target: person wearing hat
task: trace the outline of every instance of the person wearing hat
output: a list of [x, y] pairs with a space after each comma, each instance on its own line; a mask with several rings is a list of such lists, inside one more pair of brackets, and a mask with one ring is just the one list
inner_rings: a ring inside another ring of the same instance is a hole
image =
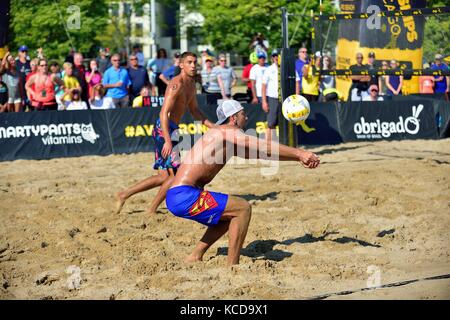
[[24, 106], [29, 103], [26, 93], [25, 89], [25, 85], [27, 77], [32, 71], [30, 58], [28, 55], [29, 48], [25, 45], [23, 45], [19, 47], [18, 51], [18, 55], [15, 60], [16, 60], [16, 69], [18, 70], [21, 84], [21, 97], [23, 106]]
[[[212, 79], [213, 62], [214, 62], [212, 57], [211, 56], [207, 56], [203, 58], [205, 65], [201, 72], [202, 89], [202, 93], [213, 93], [210, 89], [211, 83], [217, 79]], [[216, 80], [213, 85], [213, 87], [215, 83], [216, 92], [218, 93], [220, 89], [219, 85], [218, 84]]]
[[[378, 69], [378, 68], [375, 63], [375, 53], [373, 52], [369, 52], [368, 57], [368, 61], [367, 66], [369, 70], [374, 70]], [[381, 78], [375, 74], [371, 75], [370, 76], [369, 87], [374, 84], [379, 88], [381, 87]]]
[[252, 92], [253, 98], [251, 103], [253, 104], [262, 103], [262, 81], [264, 73], [267, 68], [266, 59], [266, 54], [262, 52], [257, 53], [258, 63], [251, 68], [249, 78], [252, 84]]
[[[449, 92], [450, 84], [450, 76], [434, 76], [435, 80], [435, 84], [434, 91], [436, 93], [447, 93]], [[440, 54], [436, 54], [435, 57], [435, 61], [431, 67], [432, 70], [439, 71], [448, 71], [449, 67], [445, 64], [442, 62], [443, 58], [444, 57]]]
[[379, 89], [377, 85], [376, 84], [372, 84], [369, 88], [368, 92], [369, 94], [363, 98], [363, 101], [369, 101], [371, 102], [382, 101], [384, 100], [383, 97], [379, 96]]
[[195, 221], [208, 227], [206, 231], [190, 255], [186, 257], [185, 262], [196, 262], [201, 261], [206, 251], [228, 231], [228, 250], [227, 265], [239, 264], [240, 254], [249, 226], [252, 208], [248, 201], [237, 196], [205, 190], [205, 186], [211, 182], [231, 157], [236, 156], [248, 159], [254, 158], [283, 161], [297, 161], [305, 167], [312, 169], [317, 168], [320, 162], [319, 157], [311, 152], [275, 143], [270, 144], [270, 155], [268, 155], [266, 147], [267, 141], [245, 134], [242, 130], [245, 126], [248, 119], [242, 106], [237, 100], [226, 100], [217, 109], [218, 127], [207, 131], [193, 146], [184, 159], [166, 196], [166, 204], [169, 211], [177, 217]]
[[265, 71], [262, 80], [262, 107], [267, 116], [268, 127], [266, 130], [266, 140], [271, 141], [273, 133], [275, 130], [278, 123], [278, 111], [280, 107], [279, 92], [279, 80], [278, 73], [279, 75], [278, 57], [279, 55], [277, 50], [272, 50], [271, 57], [272, 63]]
[[247, 102], [250, 103], [253, 99], [252, 83], [250, 79], [250, 74], [251, 70], [253, 67], [258, 61], [257, 55], [256, 52], [252, 52], [249, 57], [249, 63], [243, 68], [242, 77], [242, 82], [246, 84], [247, 86], [247, 98], [248, 96]]

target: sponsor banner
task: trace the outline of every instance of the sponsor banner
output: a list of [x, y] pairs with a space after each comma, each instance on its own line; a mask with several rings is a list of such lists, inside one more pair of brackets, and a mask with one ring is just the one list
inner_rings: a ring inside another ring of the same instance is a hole
[[311, 111], [307, 120], [301, 123], [297, 127], [299, 145], [318, 145], [337, 144], [342, 142], [342, 139], [339, 130], [337, 119], [337, 104], [331, 103], [310, 103]]
[[344, 142], [355, 141], [398, 140], [405, 139], [430, 139], [437, 138], [437, 130], [434, 107], [432, 101], [426, 100], [415, 100], [413, 101], [398, 101], [395, 105], [390, 102], [354, 102], [341, 105], [338, 109], [338, 117], [340, 132]]
[[50, 111], [46, 112], [14, 113], [2, 114], [0, 118], [0, 160], [31, 159], [48, 159], [56, 157], [60, 157], [90, 155], [105, 155], [111, 153], [109, 133], [106, 123], [106, 115], [102, 112], [73, 111], [67, 112]]

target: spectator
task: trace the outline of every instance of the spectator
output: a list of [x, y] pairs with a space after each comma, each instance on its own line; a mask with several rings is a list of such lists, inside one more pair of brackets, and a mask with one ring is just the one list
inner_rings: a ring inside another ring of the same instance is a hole
[[93, 87], [98, 84], [100, 84], [102, 80], [102, 76], [100, 72], [98, 70], [98, 66], [97, 61], [93, 59], [93, 60], [90, 61], [89, 71], [87, 71], [85, 75], [86, 81], [88, 85], [88, 93], [89, 99], [92, 99], [93, 95]]
[[[392, 96], [397, 95], [402, 95], [403, 76], [390, 75], [386, 76], [387, 95]], [[398, 65], [396, 60], [391, 60], [390, 65], [391, 69], [394, 70], [398, 69]]]
[[[327, 89], [335, 88], [335, 77], [331, 75], [322, 75], [320, 79], [320, 85], [319, 90], [321, 99], [320, 97], [319, 99], [320, 101], [324, 101], [325, 100], [324, 95], [324, 91]], [[322, 66], [322, 70], [330, 70], [330, 71], [334, 69], [331, 57], [326, 55], [323, 58]]]
[[[38, 72], [38, 68], [39, 60], [38, 58], [35, 58], [30, 61], [30, 65], [31, 71], [26, 77], [26, 79], [25, 83], [35, 74]], [[30, 109], [32, 108], [31, 103], [28, 98], [26, 90], [25, 89], [25, 93], [24, 93], [26, 97], [25, 103], [26, 107]], [[33, 86], [33, 91], [34, 89], [34, 84]]]
[[64, 71], [63, 84], [64, 82], [64, 93], [61, 98], [65, 108], [66, 107], [68, 106], [71, 100], [71, 94], [74, 90], [81, 91], [81, 86], [78, 80], [74, 75], [73, 77], [73, 67], [71, 63], [66, 61], [63, 65]]
[[279, 93], [278, 65], [278, 50], [273, 50], [271, 54], [271, 58], [272, 62], [271, 66], [265, 69], [263, 76], [262, 83], [262, 106], [263, 110], [267, 115], [268, 127], [266, 131], [266, 140], [271, 141], [273, 133], [278, 123], [278, 109], [280, 108]]
[[206, 68], [206, 59], [213, 59], [213, 55], [209, 51], [206, 47], [206, 49], [202, 50], [200, 59], [198, 61], [201, 66], [201, 68], [202, 70]]
[[257, 33], [253, 38], [249, 46], [252, 49], [257, 53], [255, 54], [261, 53], [261, 52], [265, 54], [266, 58], [267, 56], [267, 52], [269, 47], [269, 43], [266, 39], [265, 41], [263, 34], [262, 36], [262, 33]]
[[162, 48], [157, 51], [157, 58], [149, 60], [147, 66], [148, 71], [154, 73], [155, 84], [158, 89], [158, 96], [165, 96], [166, 85], [160, 78], [159, 76], [170, 67], [172, 63], [170, 59], [168, 59], [166, 49]]
[[133, 46], [133, 54], [137, 59], [138, 66], [143, 67], [144, 67], [145, 61], [144, 56], [142, 52], [142, 49], [140, 45], [137, 44]]
[[105, 49], [101, 48], [99, 51], [99, 55], [97, 58], [98, 71], [103, 75], [107, 68], [108, 69], [111, 65], [110, 60], [107, 56], [107, 53]]
[[106, 96], [112, 98], [116, 108], [124, 108], [128, 107], [129, 100], [128, 91], [128, 87], [130, 86], [130, 82], [128, 73], [126, 69], [120, 66], [120, 58], [119, 54], [114, 54], [111, 58], [112, 67], [106, 70], [103, 79], [103, 86], [108, 90]]
[[29, 48], [25, 45], [21, 45], [23, 46], [20, 46], [18, 52], [18, 57], [14, 60], [16, 60], [16, 68], [19, 73], [21, 85], [21, 95], [22, 103], [23, 107], [25, 107], [27, 100], [27, 98], [25, 88], [25, 84], [27, 80], [27, 76], [32, 72], [30, 58], [28, 55]]
[[[305, 64], [303, 69], [302, 88], [302, 95], [310, 102], [314, 102], [318, 101], [320, 81], [320, 76], [314, 75], [314, 68], [309, 64]], [[315, 60], [315, 66], [316, 70], [320, 70], [321, 59], [320, 55], [316, 55]], [[295, 81], [298, 81], [297, 77]]]
[[152, 103], [150, 94], [150, 90], [149, 86], [145, 86], [141, 88], [140, 95], [135, 98], [134, 98], [132, 106], [133, 108], [144, 107], [152, 107]]
[[257, 53], [258, 63], [254, 65], [251, 69], [249, 78], [252, 84], [252, 104], [262, 103], [262, 82], [264, 74], [267, 68], [266, 61], [266, 55], [262, 52]]
[[[434, 76], [435, 80], [435, 87], [434, 92], [437, 93], [448, 93], [450, 88], [450, 76]], [[435, 61], [433, 65], [431, 67], [432, 70], [438, 71], [440, 70], [445, 71], [449, 70], [449, 68], [446, 64], [442, 63], [443, 57], [441, 54], [436, 54], [435, 57]]]
[[79, 90], [73, 90], [70, 95], [71, 96], [70, 99], [71, 101], [67, 107], [66, 110], [70, 111], [75, 110], [87, 110], [88, 108], [86, 102], [82, 101], [81, 98], [81, 94]]
[[[387, 94], [386, 77], [388, 76], [380, 76], [380, 82], [379, 91], [379, 95], [381, 95], [383, 96]], [[383, 70], [387, 70], [389, 69], [389, 65], [387, 61], [382, 61], [381, 67]]]
[[21, 93], [22, 88], [21, 77], [16, 67], [16, 61], [12, 55], [8, 51], [3, 58], [1, 63], [0, 70], [1, 81], [2, 81], [6, 84], [8, 91], [8, 106], [7, 108], [9, 112], [19, 112], [23, 111]]
[[373, 102], [378, 101], [382, 101], [384, 100], [383, 97], [382, 97], [378, 95], [379, 91], [378, 87], [376, 84], [372, 84], [369, 88], [368, 93], [369, 91], [369, 95], [365, 96], [363, 99], [363, 101], [369, 101]]
[[251, 103], [253, 99], [252, 83], [250, 79], [250, 73], [252, 68], [258, 61], [257, 54], [254, 52], [252, 52], [249, 57], [249, 62], [244, 68], [242, 74], [242, 82], [246, 84], [247, 86], [247, 94], [248, 100], [247, 98], [247, 103]]
[[231, 98], [231, 88], [235, 85], [237, 81], [237, 77], [235, 71], [230, 67], [226, 65], [226, 58], [224, 54], [220, 54], [219, 57], [219, 65], [213, 68], [213, 75], [217, 77], [217, 79], [222, 95], [222, 99], [227, 99]]
[[75, 53], [74, 55], [73, 74], [77, 79], [81, 87], [81, 97], [83, 101], [88, 102], [89, 97], [89, 93], [88, 84], [86, 80], [86, 69], [83, 63], [83, 55], [80, 53]]
[[[58, 110], [63, 110], [65, 106], [64, 105], [62, 101], [62, 100], [64, 93], [64, 87], [56, 84], [55, 89], [55, 99], [57, 103], [58, 107]], [[62, 79], [62, 74], [61, 74], [58, 62], [54, 61], [50, 64], [50, 74]]]
[[[433, 94], [434, 92], [434, 82], [435, 78], [433, 76], [429, 75], [430, 76], [420, 76], [419, 79], [420, 87], [420, 91], [418, 91], [422, 94]], [[428, 63], [427, 63], [423, 65], [423, 69], [428, 70], [430, 70], [430, 67]]]
[[[378, 69], [378, 68], [375, 63], [375, 53], [373, 52], [369, 52], [368, 57], [368, 62], [367, 66], [369, 71]], [[370, 75], [369, 87], [373, 84], [377, 85], [377, 89], [381, 87], [381, 78], [375, 74], [374, 75]]]
[[298, 95], [302, 93], [302, 87], [301, 87], [303, 75], [304, 66], [309, 63], [308, 53], [306, 48], [304, 47], [303, 47], [299, 49], [298, 53], [298, 57], [299, 57], [296, 61], [295, 65], [296, 75], [296, 86], [296, 94]]
[[[351, 97], [351, 101], [362, 101], [365, 96], [367, 95], [367, 91], [369, 86], [370, 76], [362, 75], [351, 75], [352, 83], [349, 92], [349, 96]], [[356, 59], [357, 63], [350, 66], [350, 71], [356, 73], [368, 70], [368, 66], [363, 64], [364, 59], [362, 53], [356, 53]]]
[[8, 111], [8, 90], [7, 86], [4, 82], [0, 80], [0, 113]]
[[66, 57], [64, 62], [68, 62], [72, 64], [72, 65], [74, 64], [74, 60], [75, 48], [70, 48], [69, 53]]
[[[213, 58], [209, 56], [202, 59], [206, 60], [205, 61], [205, 67], [201, 70], [202, 88], [202, 93], [211, 93], [209, 89], [211, 83], [211, 79], [213, 67]], [[217, 85], [218, 87], [218, 82]]]
[[179, 70], [180, 58], [180, 53], [175, 53], [174, 55], [173, 62], [175, 63], [164, 72], [160, 75], [160, 79], [167, 85], [169, 85], [169, 83], [175, 75], [176, 70], [177, 72], [177, 67]]
[[40, 59], [38, 65], [39, 71], [28, 80], [26, 84], [27, 95], [31, 102], [31, 104], [36, 111], [53, 110], [57, 110], [57, 105], [55, 97], [55, 85], [64, 86], [64, 85], [60, 78], [56, 77], [55, 75], [49, 74], [48, 69], [48, 63], [46, 59]]
[[147, 71], [144, 67], [138, 65], [138, 60], [135, 55], [131, 55], [129, 59], [129, 63], [130, 65], [128, 69], [128, 74], [131, 82], [130, 91], [130, 103], [140, 94], [142, 87], [150, 85], [149, 77]]
[[61, 79], [62, 77], [60, 70], [60, 68], [58, 62], [54, 61], [53, 60], [50, 64], [50, 73], [53, 74]]
[[89, 99], [90, 107], [93, 110], [98, 110], [115, 109], [115, 106], [113, 100], [109, 97], [105, 97], [105, 89], [102, 84], [98, 84], [93, 87], [93, 94], [90, 100]]

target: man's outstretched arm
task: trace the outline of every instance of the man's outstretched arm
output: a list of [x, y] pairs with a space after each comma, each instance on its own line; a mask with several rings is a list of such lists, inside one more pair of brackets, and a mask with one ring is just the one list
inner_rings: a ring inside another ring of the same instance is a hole
[[[320, 159], [316, 154], [302, 149], [289, 147], [272, 141], [269, 144], [268, 141], [247, 135], [238, 130], [233, 130], [233, 134], [227, 134], [227, 141], [231, 142], [238, 147], [237, 157], [238, 155], [247, 159], [253, 159], [255, 158], [260, 159], [284, 161], [300, 161], [304, 167], [311, 168], [316, 168], [320, 163]], [[245, 152], [239, 152], [239, 150], [243, 150]]]

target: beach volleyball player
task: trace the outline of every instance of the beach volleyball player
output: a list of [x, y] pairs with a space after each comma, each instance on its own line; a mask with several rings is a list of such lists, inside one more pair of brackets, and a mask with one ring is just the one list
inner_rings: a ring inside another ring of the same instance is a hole
[[240, 103], [234, 100], [226, 100], [217, 109], [218, 120], [217, 127], [208, 131], [193, 147], [185, 157], [166, 196], [166, 204], [170, 212], [179, 217], [194, 220], [208, 227], [204, 235], [191, 254], [186, 258], [187, 262], [201, 261], [204, 254], [210, 246], [228, 231], [229, 233], [228, 264], [239, 264], [240, 251], [246, 236], [251, 216], [251, 205], [242, 198], [204, 190], [204, 186], [210, 182], [219, 172], [230, 158], [235, 155], [247, 158], [277, 159], [281, 161], [297, 161], [307, 168], [316, 168], [321, 160], [313, 153], [307, 151], [286, 146], [272, 142], [267, 153], [267, 141], [244, 134], [241, 129], [245, 126], [247, 119], [246, 115]]
[[[162, 202], [180, 164], [180, 160], [179, 151], [173, 149], [177, 142], [176, 133], [177, 135], [178, 125], [186, 111], [190, 112], [194, 119], [199, 120], [204, 124], [210, 128], [215, 125], [204, 117], [202, 112], [199, 110], [196, 98], [196, 90], [195, 83], [197, 59], [196, 54], [189, 52], [184, 52], [180, 58], [181, 73], [172, 79], [165, 94], [164, 101], [159, 117], [154, 125], [152, 134], [155, 145], [155, 163], [153, 169], [158, 170], [158, 174], [143, 180], [125, 190], [121, 191], [116, 194], [117, 202], [116, 212], [119, 213], [128, 198], [135, 194], [160, 186], [161, 187], [151, 204], [148, 212], [152, 214], [155, 213], [158, 207]], [[174, 142], [170, 139], [174, 137]]]

